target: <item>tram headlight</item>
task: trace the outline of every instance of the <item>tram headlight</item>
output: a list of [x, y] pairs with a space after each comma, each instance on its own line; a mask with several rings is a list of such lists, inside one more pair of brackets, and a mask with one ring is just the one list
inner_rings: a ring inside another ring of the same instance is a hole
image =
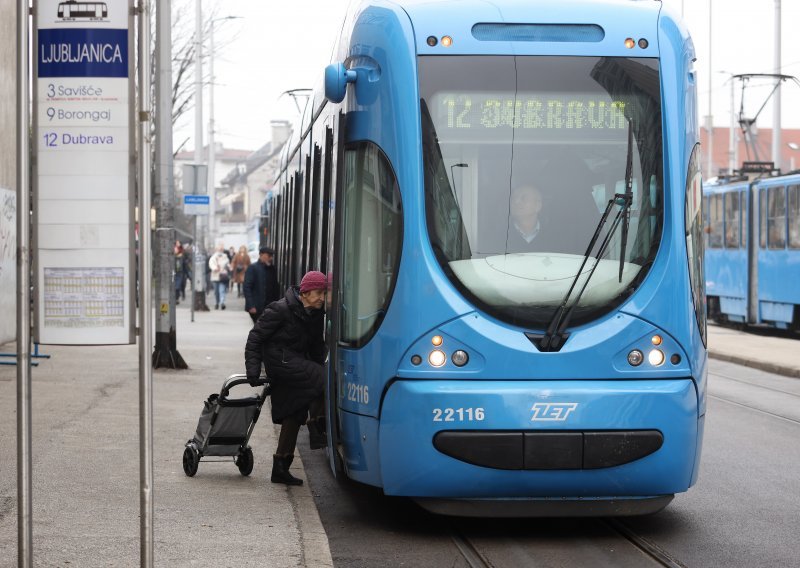
[[665, 355], [661, 350], [655, 349], [648, 352], [648, 360], [651, 365], [655, 366], [659, 366], [663, 364], [665, 360]]
[[454, 365], [461, 367], [467, 364], [469, 360], [469, 357], [466, 351], [462, 350], [456, 350], [451, 356], [451, 360]]
[[627, 359], [630, 365], [635, 367], [640, 365], [644, 361], [644, 357], [643, 353], [639, 350], [634, 349], [628, 354]]
[[651, 342], [654, 346], [658, 346], [662, 344], [663, 340], [663, 338], [659, 335], [655, 335], [651, 338]]
[[453, 42], [453, 41], [452, 37], [448, 36], [443, 36], [441, 39], [441, 45], [446, 48], [451, 46]]
[[446, 356], [444, 352], [440, 350], [433, 350], [429, 355], [428, 360], [432, 367], [440, 367], [444, 365], [446, 361]]
[[436, 346], [437, 347], [442, 345], [443, 341], [443, 340], [442, 336], [437, 335], [432, 337], [431, 341], [432, 345]]
[[631, 49], [635, 47], [636, 43], [634, 39], [632, 38], [626, 38], [624, 44], [626, 48]]

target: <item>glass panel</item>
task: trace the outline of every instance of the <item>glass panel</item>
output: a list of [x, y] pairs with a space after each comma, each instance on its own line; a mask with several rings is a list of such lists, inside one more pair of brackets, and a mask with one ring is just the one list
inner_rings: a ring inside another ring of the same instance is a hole
[[377, 146], [371, 143], [361, 143], [345, 150], [345, 170], [343, 231], [341, 341], [357, 347], [363, 345], [373, 336], [383, 318], [395, 283], [402, 241], [402, 213], [399, 188], [389, 162]]
[[766, 200], [767, 193], [766, 189], [759, 191], [759, 240], [760, 248], [766, 248], [767, 244], [767, 198]]
[[709, 196], [709, 224], [707, 230], [709, 237], [709, 248], [721, 248], [723, 240], [723, 197], [720, 193]]
[[[431, 244], [448, 277], [478, 306], [503, 320], [528, 327], [546, 326], [574, 279], [608, 202], [613, 201], [606, 227], [608, 231], [621, 208], [614, 196], [625, 191], [629, 124], [632, 130], [631, 159], [632, 197], [626, 242], [623, 247], [620, 221], [572, 318], [573, 324], [589, 321], [618, 305], [641, 280], [657, 250], [661, 232], [663, 191], [661, 109], [657, 60], [602, 57], [561, 57], [501, 56], [445, 57], [421, 56], [419, 62], [427, 223]], [[592, 261], [584, 269], [588, 275]]]
[[794, 185], [788, 187], [789, 239], [789, 247], [795, 249], [800, 248], [800, 186]]
[[706, 308], [703, 241], [701, 237], [703, 233], [703, 210], [698, 206], [704, 203], [701, 197], [702, 193], [702, 179], [698, 156], [699, 145], [696, 145], [690, 158], [687, 174], [687, 180], [685, 204], [685, 230], [689, 271], [693, 299], [697, 322], [705, 345], [706, 341]]
[[786, 213], [785, 192], [783, 187], [773, 187], [768, 189], [768, 245], [770, 249], [783, 249], [786, 245]]
[[748, 199], [748, 194], [746, 191], [740, 192], [740, 226], [741, 248], [747, 248], [748, 244], [747, 240], [749, 231], [748, 228], [748, 210], [749, 206]]
[[739, 196], [738, 192], [733, 192], [725, 194], [724, 203], [725, 209], [724, 213], [725, 221], [725, 248], [739, 248], [740, 214]]

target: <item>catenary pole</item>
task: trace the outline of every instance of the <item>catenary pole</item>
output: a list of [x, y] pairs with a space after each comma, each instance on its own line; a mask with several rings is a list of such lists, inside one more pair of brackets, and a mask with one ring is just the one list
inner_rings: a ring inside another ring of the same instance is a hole
[[[194, 91], [195, 109], [195, 136], [194, 162], [195, 166], [193, 194], [207, 193], [199, 172], [203, 159], [202, 91], [202, 45], [203, 41], [202, 24], [202, 9], [201, 0], [195, 0], [196, 13], [195, 18], [195, 87]], [[203, 216], [197, 215], [195, 219], [195, 240], [193, 250], [194, 265], [193, 276], [195, 287], [193, 302], [195, 311], [209, 311], [205, 300], [206, 290], [206, 282], [205, 271], [207, 263], [205, 241], [207, 236], [204, 231]]]
[[209, 195], [210, 207], [208, 219], [209, 225], [209, 232], [213, 243], [217, 235], [216, 226], [216, 200], [215, 169], [216, 153], [214, 132], [215, 128], [214, 117], [214, 84], [215, 80], [214, 71], [214, 21], [212, 20], [209, 26], [209, 72], [210, 76], [209, 85], [209, 99], [208, 166], [207, 165], [208, 177], [207, 186]]
[[30, 347], [31, 339], [30, 210], [30, 151], [29, 128], [30, 120], [29, 101], [30, 97], [29, 76], [29, 40], [30, 36], [28, 0], [17, 0], [17, 10], [16, 109], [17, 113], [16, 130], [16, 204], [17, 208], [16, 287], [17, 399], [17, 473], [18, 567], [31, 568], [33, 564], [32, 527], [32, 445], [31, 356]]
[[156, 96], [155, 129], [156, 170], [157, 174], [155, 192], [156, 220], [157, 229], [155, 237], [156, 263], [156, 304], [159, 308], [156, 312], [155, 347], [153, 354], [153, 367], [158, 368], [187, 369], [187, 365], [177, 349], [176, 305], [177, 301], [175, 284], [176, 258], [173, 252], [176, 235], [175, 229], [172, 118], [171, 23], [171, 0], [162, 0], [156, 7], [156, 79], [155, 92]]
[[139, 287], [140, 291], [139, 306], [139, 424], [140, 458], [140, 567], [151, 568], [154, 561], [153, 498], [153, 380], [151, 359], [153, 326], [152, 261], [152, 245], [150, 215], [151, 207], [151, 115], [150, 111], [151, 51], [150, 0], [139, 0], [138, 29], [139, 63], [139, 143], [138, 147], [139, 163]]
[[[772, 140], [772, 159], [775, 168], [781, 169], [782, 165], [782, 160], [781, 156], [782, 152], [781, 111], [781, 86], [782, 79], [776, 76], [776, 88], [774, 94]], [[774, 73], [779, 76], [782, 73], [781, 68], [781, 0], [775, 0], [774, 27]]]
[[712, 55], [713, 45], [712, 40], [713, 18], [713, 12], [712, 10], [713, 0], [709, 0], [709, 54], [708, 58], [709, 62], [708, 73], [708, 113], [706, 118], [707, 136], [707, 152], [706, 179], [710, 179], [714, 175], [713, 160], [713, 90], [713, 76]]

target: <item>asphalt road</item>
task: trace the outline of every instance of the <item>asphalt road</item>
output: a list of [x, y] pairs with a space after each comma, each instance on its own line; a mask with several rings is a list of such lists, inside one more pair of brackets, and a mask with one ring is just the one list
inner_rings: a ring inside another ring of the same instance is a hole
[[[688, 493], [678, 495], [666, 509], [656, 515], [624, 519], [625, 526], [673, 559], [674, 565], [692, 567], [767, 567], [800, 565], [800, 460], [800, 381], [714, 360], [710, 361], [709, 396], [700, 479]], [[454, 532], [470, 542], [489, 566], [653, 566], [657, 564], [601, 521], [588, 519], [452, 520], [427, 513], [410, 500], [383, 496], [379, 490], [348, 481], [333, 480], [323, 451], [311, 452], [304, 440], [301, 450], [312, 492], [329, 539], [331, 553], [336, 567], [404, 567], [429, 566], [460, 567], [469, 565], [451, 537]]]

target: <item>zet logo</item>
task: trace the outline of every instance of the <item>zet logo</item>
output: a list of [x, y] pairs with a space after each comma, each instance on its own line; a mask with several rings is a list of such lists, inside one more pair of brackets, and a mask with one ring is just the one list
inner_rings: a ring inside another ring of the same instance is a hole
[[535, 403], [531, 408], [533, 413], [531, 421], [565, 421], [568, 417], [570, 413], [578, 407], [578, 403]]

